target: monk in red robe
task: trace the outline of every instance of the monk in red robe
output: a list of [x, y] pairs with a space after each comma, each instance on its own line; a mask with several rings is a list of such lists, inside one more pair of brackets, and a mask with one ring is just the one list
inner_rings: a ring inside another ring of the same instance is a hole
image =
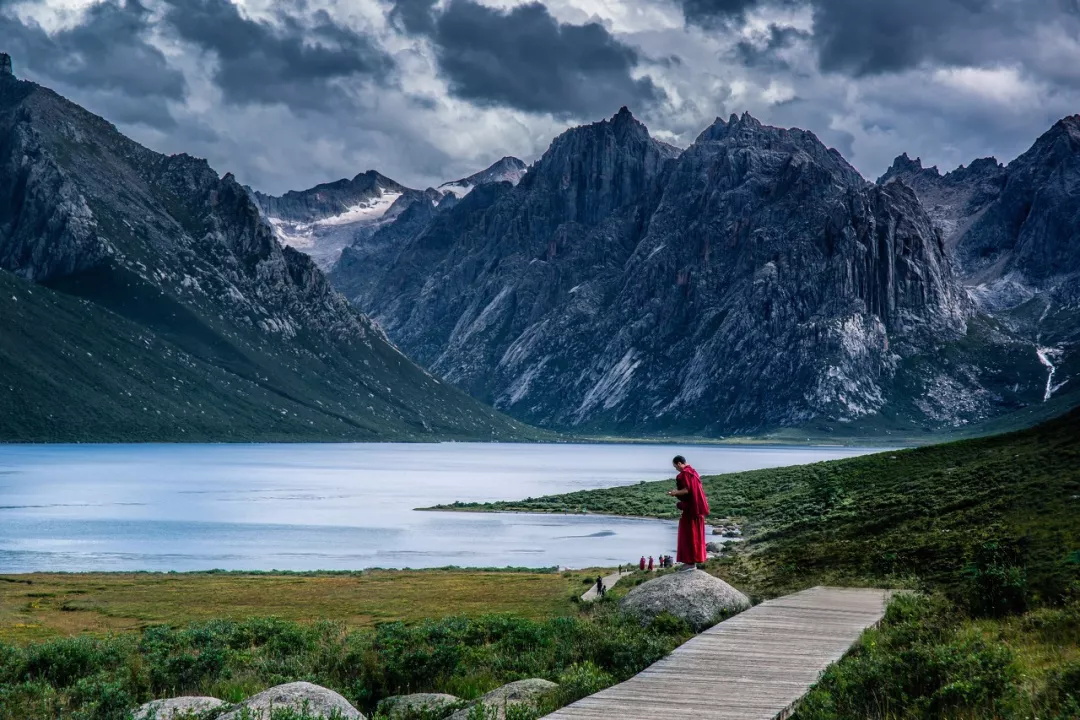
[[699, 474], [686, 461], [682, 455], [673, 458], [673, 464], [678, 472], [676, 480], [677, 488], [667, 494], [678, 499], [677, 508], [682, 511], [678, 527], [676, 560], [690, 569], [706, 560], [705, 520], [710, 510]]

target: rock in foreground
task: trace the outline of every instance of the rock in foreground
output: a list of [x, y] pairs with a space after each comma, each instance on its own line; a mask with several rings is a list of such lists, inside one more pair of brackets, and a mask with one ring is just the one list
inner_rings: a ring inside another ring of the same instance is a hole
[[[334, 691], [306, 682], [294, 682], [276, 686], [248, 698], [241, 703], [237, 708], [222, 716], [219, 720], [269, 720], [273, 710], [287, 709], [299, 712], [304, 711], [310, 716], [327, 718], [335, 717], [334, 712], [342, 720], [367, 720], [346, 699]], [[243, 715], [246, 708], [248, 715]]]
[[437, 714], [449, 706], [457, 704], [461, 702], [460, 698], [452, 695], [439, 693], [417, 693], [413, 694], [395, 696], [384, 699], [379, 705], [379, 711], [391, 720], [396, 720], [420, 715], [424, 713]]
[[139, 707], [134, 713], [134, 720], [171, 720], [178, 717], [186, 717], [192, 714], [203, 713], [226, 704], [217, 698], [202, 696], [185, 696], [174, 698], [150, 701]]
[[[505, 720], [507, 706], [520, 705], [532, 705], [542, 696], [558, 687], [557, 684], [543, 679], [527, 679], [509, 683], [482, 696], [473, 705], [482, 705], [495, 711], [494, 720]], [[471, 708], [466, 708], [451, 715], [447, 720], [469, 720]]]
[[660, 614], [666, 612], [684, 620], [697, 631], [709, 626], [718, 616], [738, 612], [750, 606], [750, 601], [745, 595], [723, 581], [701, 570], [688, 570], [674, 573], [651, 580], [635, 588], [622, 599], [620, 606], [623, 610], [647, 623]]

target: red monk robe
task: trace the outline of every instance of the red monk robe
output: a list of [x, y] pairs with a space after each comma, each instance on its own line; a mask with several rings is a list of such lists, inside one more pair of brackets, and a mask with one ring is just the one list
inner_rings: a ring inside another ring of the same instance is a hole
[[710, 510], [699, 474], [690, 465], [685, 465], [676, 479], [678, 489], [689, 491], [676, 506], [682, 511], [678, 527], [676, 561], [688, 564], [702, 563], [706, 561], [706, 551], [705, 520]]

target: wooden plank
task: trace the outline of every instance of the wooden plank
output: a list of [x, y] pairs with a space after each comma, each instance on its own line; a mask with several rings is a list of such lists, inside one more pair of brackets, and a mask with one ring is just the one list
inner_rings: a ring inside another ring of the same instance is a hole
[[841, 658], [864, 630], [880, 622], [890, 593], [885, 590], [819, 587], [762, 603], [696, 636], [666, 657], [625, 682], [582, 699], [547, 716], [551, 720], [653, 720], [657, 718], [692, 718], [699, 720], [784, 720], [827, 667]]

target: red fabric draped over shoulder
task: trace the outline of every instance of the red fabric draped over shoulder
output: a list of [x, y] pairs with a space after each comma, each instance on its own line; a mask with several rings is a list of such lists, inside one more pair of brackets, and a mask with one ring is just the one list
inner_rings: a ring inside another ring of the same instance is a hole
[[703, 487], [700, 476], [691, 466], [686, 465], [677, 477], [677, 488], [682, 489], [689, 489], [689, 494], [683, 497], [683, 513], [704, 516], [710, 515], [710, 508]]
[[684, 563], [701, 563], [706, 561], [705, 518], [710, 512], [708, 501], [703, 489], [699, 474], [691, 467], [686, 465], [677, 477], [677, 488], [690, 490], [678, 505], [683, 512], [679, 522], [677, 544], [677, 561]]

